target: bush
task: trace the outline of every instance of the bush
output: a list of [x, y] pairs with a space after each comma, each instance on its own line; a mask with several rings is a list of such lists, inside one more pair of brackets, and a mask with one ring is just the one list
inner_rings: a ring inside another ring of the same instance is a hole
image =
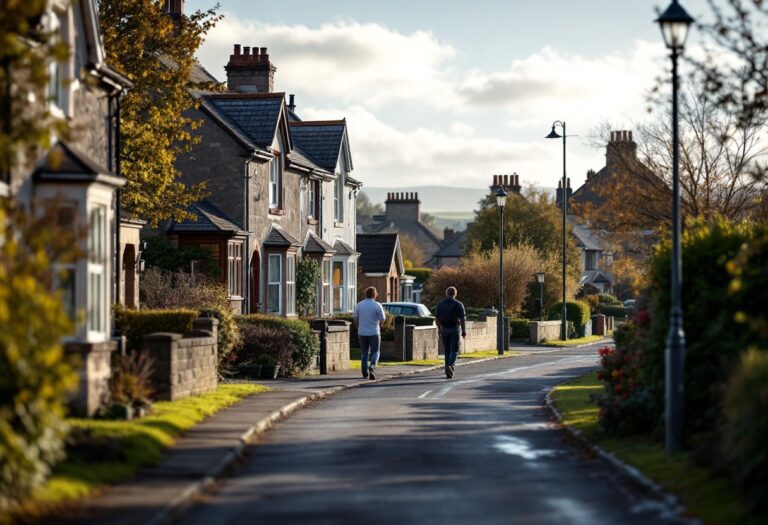
[[415, 277], [415, 282], [424, 285], [429, 279], [433, 273], [433, 269], [429, 268], [411, 268], [406, 271], [407, 274]]
[[229, 360], [229, 356], [235, 346], [238, 342], [240, 338], [238, 327], [232, 310], [228, 307], [215, 306], [217, 307], [207, 308], [200, 311], [200, 317], [211, 317], [215, 318], [219, 321], [217, 334], [218, 354], [218, 362], [219, 372], [221, 373], [224, 367]]
[[509, 327], [510, 337], [515, 340], [530, 340], [530, 325], [531, 321], [524, 319], [509, 319]]
[[127, 350], [138, 350], [142, 348], [144, 336], [158, 332], [169, 332], [183, 334], [191, 332], [193, 320], [198, 317], [198, 312], [190, 309], [166, 310], [132, 310], [120, 308], [114, 308], [115, 324], [127, 338]]
[[436, 318], [432, 317], [405, 316], [404, 315], [405, 324], [409, 325], [420, 326], [433, 326], [435, 323], [435, 319]]
[[284, 359], [285, 366], [281, 362], [281, 374], [290, 375], [297, 375], [306, 371], [314, 364], [319, 353], [319, 340], [306, 321], [298, 319], [288, 319], [280, 317], [261, 314], [252, 314], [238, 317], [238, 323], [241, 328], [246, 324], [258, 325], [284, 332], [290, 336], [289, 348], [290, 352], [290, 360]]
[[144, 307], [151, 309], [164, 309], [187, 308], [199, 309], [216, 307], [225, 308], [229, 306], [226, 287], [220, 282], [201, 274], [193, 277], [191, 274], [183, 272], [173, 272], [157, 268], [149, 268], [142, 275], [140, 282], [141, 302]]
[[316, 260], [306, 256], [299, 259], [296, 275], [296, 303], [299, 314], [305, 316], [314, 311], [317, 298], [317, 286], [321, 278], [321, 273], [320, 266]]
[[600, 303], [597, 308], [596, 313], [602, 314], [607, 316], [611, 316], [616, 318], [625, 319], [630, 311], [622, 305], [612, 305]]
[[[566, 315], [568, 320], [573, 322], [577, 330], [591, 320], [591, 316], [590, 308], [588, 304], [582, 301], [566, 301]], [[549, 319], [553, 320], [557, 320], [561, 319], [562, 305], [562, 301], [551, 306], [549, 310]]]
[[142, 252], [142, 259], [146, 261], [148, 271], [157, 270], [163, 270], [170, 273], [191, 271], [191, 261], [200, 261], [199, 269], [211, 277], [216, 278], [221, 274], [218, 261], [214, 260], [211, 250], [196, 246], [175, 247], [165, 235], [152, 235], [146, 237], [147, 249]]
[[144, 411], [149, 409], [154, 390], [152, 383], [152, 377], [155, 359], [147, 352], [134, 351], [124, 355], [113, 355], [112, 374], [110, 381], [110, 394], [112, 402], [126, 406], [128, 411], [122, 415], [126, 419], [130, 419], [134, 416], [140, 417]]
[[623, 303], [616, 297], [612, 295], [608, 294], [597, 294], [598, 302], [599, 303], [607, 305], [623, 305]]
[[31, 218], [0, 201], [0, 522], [5, 514], [4, 510], [21, 500], [46, 480], [53, 465], [64, 456], [63, 440], [67, 430], [64, 420], [66, 395], [77, 383], [77, 377], [62, 350], [61, 337], [72, 332], [73, 325], [64, 309], [60, 293], [55, 293], [53, 263], [73, 261], [78, 255], [72, 248], [78, 244], [71, 232], [59, 231], [52, 209]]
[[241, 337], [230, 356], [229, 361], [234, 365], [249, 364], [264, 364], [260, 361], [267, 356], [284, 371], [293, 368], [292, 356], [293, 344], [290, 332], [287, 330], [254, 323], [240, 322], [240, 329]]
[[723, 412], [725, 421], [724, 444], [725, 454], [737, 479], [742, 485], [753, 505], [761, 504], [764, 510], [768, 508], [768, 353], [753, 348], [742, 355], [739, 365], [729, 380], [725, 393], [724, 408]]

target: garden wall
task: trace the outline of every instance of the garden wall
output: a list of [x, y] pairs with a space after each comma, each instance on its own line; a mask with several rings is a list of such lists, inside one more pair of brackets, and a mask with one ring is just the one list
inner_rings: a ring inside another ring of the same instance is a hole
[[311, 325], [320, 341], [320, 352], [316, 364], [308, 370], [309, 374], [319, 374], [350, 370], [350, 323], [342, 320], [314, 320]]
[[[460, 353], [470, 353], [495, 349], [497, 346], [497, 319], [496, 314], [488, 312], [479, 321], [466, 321], [466, 338], [461, 342]], [[439, 353], [444, 355], [442, 341], [439, 341]]]
[[175, 400], [216, 390], [218, 380], [217, 367], [217, 332], [218, 320], [214, 318], [201, 318], [194, 321], [194, 331], [186, 337], [176, 333], [153, 333], [144, 337], [144, 344], [141, 351], [149, 352], [154, 359], [154, 369], [152, 375], [152, 383], [155, 390], [154, 398], [158, 400]]
[[416, 326], [411, 324], [406, 324], [405, 318], [399, 315], [395, 319], [394, 335], [395, 341], [382, 341], [380, 350], [382, 359], [402, 361], [401, 360], [409, 361], [414, 360], [434, 359], [438, 358], [438, 335], [437, 328], [433, 325]]
[[560, 340], [561, 322], [559, 319], [554, 321], [532, 321], [530, 325], [530, 341], [532, 344], [536, 344], [547, 341]]
[[113, 341], [99, 343], [68, 343], [64, 345], [65, 352], [69, 355], [79, 355], [80, 366], [77, 371], [79, 378], [78, 386], [69, 399], [69, 405], [72, 415], [92, 417], [101, 405], [109, 399], [109, 381], [111, 377], [111, 355], [116, 346]]

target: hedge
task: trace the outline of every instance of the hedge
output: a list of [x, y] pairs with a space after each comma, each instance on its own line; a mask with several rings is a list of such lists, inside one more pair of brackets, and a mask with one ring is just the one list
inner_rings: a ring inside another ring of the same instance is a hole
[[626, 318], [628, 313], [628, 309], [626, 307], [619, 305], [599, 304], [596, 313], [597, 313], [618, 318]]
[[411, 268], [406, 271], [406, 274], [409, 275], [414, 276], [416, 283], [425, 284], [428, 280], [434, 271], [430, 268]]
[[526, 319], [509, 319], [509, 330], [511, 339], [518, 340], [528, 340], [530, 337], [530, 325], [531, 321]]
[[409, 325], [420, 326], [431, 326], [435, 324], [435, 318], [433, 317], [406, 316], [404, 315], [405, 320], [405, 324]]
[[158, 310], [132, 310], [121, 308], [114, 308], [115, 324], [127, 338], [127, 350], [141, 350], [144, 336], [158, 332], [169, 332], [183, 334], [192, 331], [193, 320], [199, 316], [198, 312], [192, 309]]
[[[577, 327], [585, 325], [591, 319], [591, 314], [589, 306], [586, 302], [580, 301], [566, 301], [566, 310], [567, 320], [573, 321], [575, 326]], [[558, 302], [550, 307], [549, 312], [549, 320], [561, 320], [562, 302]]]
[[[292, 319], [262, 314], [251, 314], [237, 317], [238, 323], [252, 324], [259, 325], [283, 331], [287, 331], [290, 335], [291, 345], [291, 361], [286, 363], [286, 369], [280, 371], [286, 375], [295, 375], [305, 372], [314, 364], [319, 352], [319, 340], [306, 320]], [[242, 343], [247, 344], [247, 341]]]

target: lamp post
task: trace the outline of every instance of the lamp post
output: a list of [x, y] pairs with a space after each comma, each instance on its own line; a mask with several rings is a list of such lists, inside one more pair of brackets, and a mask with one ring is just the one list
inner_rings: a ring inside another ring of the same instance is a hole
[[[567, 340], [567, 321], [566, 298], [566, 266], [567, 260], [566, 247], [566, 228], [567, 206], [567, 193], [566, 188], [567, 184], [566, 171], [566, 122], [557, 120], [553, 123], [551, 132], [544, 138], [552, 139], [562, 138], [563, 152], [562, 204], [562, 301], [561, 324], [561, 340]], [[557, 126], [562, 127], [562, 135], [558, 134], [555, 130]]]
[[540, 286], [540, 321], [543, 321], [544, 301], [543, 292], [544, 290], [543, 285], [544, 287], [545, 272], [537, 272], [537, 279]]
[[504, 231], [504, 210], [508, 193], [504, 189], [503, 185], [500, 184], [495, 194], [497, 206], [499, 210], [499, 309], [497, 321], [497, 350], [499, 355], [503, 355], [505, 346], [504, 341], [505, 330], [504, 329], [504, 290], [503, 267]]
[[681, 294], [682, 263], [681, 256], [681, 239], [679, 159], [678, 100], [678, 74], [677, 67], [678, 57], [682, 52], [689, 29], [694, 20], [676, 0], [672, 2], [656, 21], [659, 25], [667, 48], [671, 50], [672, 68], [672, 99], [673, 173], [671, 296], [670, 323], [665, 356], [665, 444], [668, 455], [680, 451], [684, 448], [684, 386], [685, 340]]

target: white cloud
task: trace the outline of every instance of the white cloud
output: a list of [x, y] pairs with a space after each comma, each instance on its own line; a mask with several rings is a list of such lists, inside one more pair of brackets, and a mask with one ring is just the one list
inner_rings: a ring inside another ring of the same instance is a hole
[[328, 97], [337, 102], [365, 101], [370, 106], [379, 106], [388, 102], [408, 100], [423, 102], [439, 107], [456, 102], [447, 61], [456, 55], [456, 50], [449, 45], [439, 42], [431, 32], [423, 31], [403, 34], [378, 24], [363, 24], [351, 21], [330, 23], [313, 28], [302, 25], [272, 25], [238, 19], [227, 15], [209, 35], [199, 57], [202, 62], [211, 66], [214, 72], [221, 71], [228, 59], [234, 44], [267, 47], [272, 61], [277, 67], [276, 80], [277, 88], [289, 90], [299, 86], [316, 97]]

